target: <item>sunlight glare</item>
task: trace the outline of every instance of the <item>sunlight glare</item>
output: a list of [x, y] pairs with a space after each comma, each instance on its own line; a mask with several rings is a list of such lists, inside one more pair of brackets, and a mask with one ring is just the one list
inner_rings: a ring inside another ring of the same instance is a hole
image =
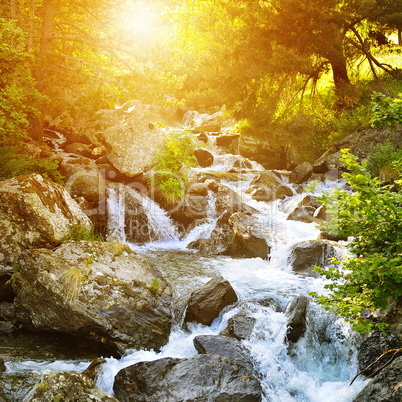
[[159, 30], [157, 22], [157, 17], [151, 10], [144, 7], [137, 7], [124, 17], [124, 22], [125, 28], [128, 34], [134, 38], [144, 41], [148, 41], [153, 40], [156, 36]]

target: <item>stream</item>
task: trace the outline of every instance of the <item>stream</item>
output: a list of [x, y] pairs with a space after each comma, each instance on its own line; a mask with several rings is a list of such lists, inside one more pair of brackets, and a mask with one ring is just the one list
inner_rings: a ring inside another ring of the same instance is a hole
[[[290, 401], [333, 402], [351, 401], [366, 383], [358, 379], [349, 387], [349, 382], [357, 372], [357, 348], [362, 338], [351, 330], [351, 326], [310, 301], [308, 307], [306, 332], [298, 342], [289, 345], [286, 339], [287, 319], [284, 312], [286, 306], [294, 297], [307, 294], [312, 291], [323, 293], [327, 279], [320, 277], [297, 275], [293, 273], [289, 258], [290, 248], [300, 241], [317, 239], [319, 232], [314, 223], [305, 223], [286, 219], [289, 213], [301, 199], [303, 195], [294, 192], [294, 196], [270, 202], [255, 201], [245, 191], [253, 177], [262, 168], [254, 162], [251, 170], [244, 171], [234, 180], [220, 181], [239, 194], [243, 201], [259, 211], [258, 219], [269, 235], [271, 248], [270, 259], [253, 258], [245, 259], [221, 256], [215, 257], [203, 257], [186, 247], [189, 243], [199, 238], [206, 238], [212, 231], [217, 219], [212, 195], [209, 202], [208, 221], [192, 230], [185, 238], [181, 238], [165, 212], [151, 200], [138, 193], [155, 233], [159, 233], [158, 240], [145, 244], [128, 244], [135, 251], [145, 255], [153, 261], [172, 285], [175, 300], [174, 311], [175, 320], [169, 340], [159, 353], [145, 350], [129, 350], [122, 358], [107, 356], [101, 374], [97, 379], [97, 386], [112, 394], [114, 377], [121, 369], [141, 361], [150, 361], [165, 357], [185, 358], [198, 354], [192, 343], [196, 335], [217, 335], [225, 328], [230, 317], [246, 307], [256, 322], [251, 338], [241, 342], [252, 356], [256, 370], [260, 373], [265, 401], [282, 402]], [[23, 400], [14, 392], [19, 383], [33, 384], [43, 372], [72, 371], [82, 372], [100, 352], [62, 338], [50, 337], [45, 340], [35, 336], [22, 334], [13, 338], [4, 336], [0, 340], [0, 355], [7, 356], [5, 375], [10, 377], [10, 394], [13, 388], [15, 401]], [[192, 291], [217, 275], [221, 275], [231, 283], [240, 301], [224, 311], [210, 326], [189, 324], [185, 330], [182, 324], [186, 303]], [[124, 200], [115, 190], [108, 190], [109, 230], [115, 238], [125, 241], [124, 232]], [[195, 173], [210, 173], [223, 172], [231, 166], [236, 157], [232, 155], [216, 155], [214, 165], [209, 168], [196, 168]], [[327, 180], [320, 183], [315, 190], [316, 196], [335, 187], [340, 187], [344, 183]], [[341, 243], [337, 251], [340, 257], [346, 253], [345, 245]]]

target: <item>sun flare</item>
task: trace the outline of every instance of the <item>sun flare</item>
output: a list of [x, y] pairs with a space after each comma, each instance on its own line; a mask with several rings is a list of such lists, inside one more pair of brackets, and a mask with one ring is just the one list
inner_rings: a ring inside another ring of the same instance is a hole
[[145, 8], [141, 7], [141, 8], [138, 7], [132, 10], [128, 14], [123, 17], [124, 26], [127, 33], [134, 38], [144, 41], [152, 40], [157, 36], [159, 29], [157, 20], [157, 16], [152, 10]]

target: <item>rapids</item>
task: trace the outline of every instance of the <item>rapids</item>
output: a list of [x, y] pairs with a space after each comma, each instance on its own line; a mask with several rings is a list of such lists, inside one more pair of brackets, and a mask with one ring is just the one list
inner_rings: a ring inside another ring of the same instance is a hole
[[[226, 326], [228, 319], [246, 305], [256, 321], [251, 338], [243, 343], [254, 360], [255, 366], [261, 377], [265, 401], [282, 402], [292, 401], [309, 402], [350, 402], [365, 384], [358, 378], [351, 387], [349, 383], [357, 372], [356, 351], [361, 338], [341, 319], [326, 312], [311, 301], [308, 308], [306, 332], [296, 344], [290, 346], [286, 339], [287, 320], [283, 312], [286, 306], [295, 296], [306, 295], [311, 291], [324, 292], [325, 278], [296, 275], [292, 272], [289, 256], [292, 246], [301, 241], [316, 239], [320, 231], [312, 224], [287, 220], [288, 214], [301, 199], [302, 195], [295, 193], [292, 197], [267, 203], [253, 200], [245, 191], [253, 177], [262, 167], [253, 162], [252, 169], [241, 173], [240, 179], [231, 180], [231, 176], [221, 182], [237, 192], [246, 203], [259, 211], [258, 220], [266, 232], [271, 249], [270, 259], [235, 259], [228, 257], [202, 257], [186, 247], [193, 240], [210, 236], [217, 219], [213, 197], [209, 194], [208, 222], [195, 228], [185, 238], [181, 238], [165, 212], [149, 198], [139, 194], [154, 232], [159, 233], [158, 239], [146, 244], [128, 244], [132, 249], [149, 257], [162, 272], [173, 287], [175, 304], [174, 309], [175, 320], [169, 341], [159, 353], [143, 350], [130, 350], [120, 359], [104, 356], [107, 361], [97, 381], [98, 386], [112, 394], [114, 377], [120, 369], [141, 361], [149, 361], [165, 357], [189, 357], [197, 353], [193, 345], [194, 336], [204, 334], [219, 334]], [[183, 329], [182, 321], [186, 303], [192, 291], [217, 275], [221, 275], [231, 283], [239, 298], [239, 302], [231, 309], [227, 309], [209, 326], [189, 324], [187, 330]], [[34, 356], [20, 357], [6, 361], [7, 372], [29, 371], [36, 372], [70, 370], [82, 371], [92, 359], [92, 355], [69, 358], [52, 353], [43, 353], [42, 357]], [[108, 189], [109, 232], [113, 238], [124, 242], [124, 199], [117, 189]], [[197, 168], [196, 172], [223, 172], [232, 166], [236, 156], [230, 155], [217, 155], [213, 167], [203, 169]], [[326, 180], [315, 189], [315, 195], [343, 185], [343, 183]], [[264, 302], [270, 299], [275, 300], [281, 311]], [[344, 245], [340, 244], [338, 251], [340, 257], [346, 253]]]

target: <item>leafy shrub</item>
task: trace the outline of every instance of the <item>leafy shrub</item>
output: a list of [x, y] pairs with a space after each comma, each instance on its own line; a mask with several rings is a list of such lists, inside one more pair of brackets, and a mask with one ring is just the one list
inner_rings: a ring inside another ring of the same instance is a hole
[[193, 154], [198, 142], [190, 132], [182, 132], [169, 129], [168, 134], [165, 139], [165, 149], [156, 155], [154, 160], [155, 164], [155, 173], [150, 181], [150, 185], [156, 186], [161, 192], [163, 197], [169, 202], [173, 202], [183, 197], [187, 175], [187, 171], [190, 166], [195, 166], [195, 159]]
[[25, 50], [23, 44], [24, 42], [23, 33], [20, 29], [16, 27], [13, 21], [0, 18], [0, 89], [0, 145], [8, 144], [12, 144], [26, 135], [25, 131], [29, 124], [27, 118], [37, 116], [39, 104], [45, 99], [35, 88], [35, 82], [30, 72], [29, 62], [31, 58]]
[[389, 181], [393, 179], [393, 178], [398, 179], [397, 173], [393, 165], [396, 161], [402, 160], [402, 150], [397, 148], [391, 141], [387, 140], [386, 143], [377, 145], [370, 153], [368, 159], [368, 168], [370, 172], [375, 175], [380, 175], [382, 179]]
[[57, 169], [58, 167], [58, 161], [51, 161], [44, 159], [32, 159], [26, 155], [17, 153], [17, 146], [0, 146], [0, 180], [6, 180], [15, 176], [33, 173], [40, 173], [45, 179], [52, 180], [57, 183], [63, 183], [63, 177]]
[[402, 125], [402, 94], [395, 98], [388, 97], [384, 94], [375, 92], [372, 96], [372, 112], [371, 123], [373, 127], [380, 127], [389, 126]]
[[352, 323], [355, 330], [361, 332], [369, 332], [374, 325], [382, 329], [385, 325], [365, 319], [367, 309], [373, 311], [387, 306], [389, 299], [395, 300], [402, 295], [402, 206], [402, 194], [394, 189], [402, 180], [390, 185], [386, 185], [377, 178], [369, 174], [366, 163], [359, 164], [356, 157], [352, 155], [346, 150], [342, 150], [342, 161], [351, 173], [344, 173], [343, 177], [351, 188], [351, 192], [341, 189], [336, 189], [320, 198], [331, 217], [331, 221], [324, 226], [324, 230], [330, 233], [353, 238], [348, 247], [354, 256], [345, 257], [342, 262], [334, 260], [335, 264], [328, 269], [322, 269], [316, 266], [316, 271], [333, 281], [325, 287], [332, 292], [328, 295], [319, 295], [315, 292], [311, 293], [314, 299], [321, 304], [328, 310], [332, 310]]
[[75, 241], [82, 241], [80, 240], [89, 241], [103, 241], [103, 237], [100, 233], [96, 233], [93, 227], [92, 227], [88, 230], [80, 224], [76, 224], [71, 227], [69, 235], [63, 240], [66, 241], [70, 240]]

